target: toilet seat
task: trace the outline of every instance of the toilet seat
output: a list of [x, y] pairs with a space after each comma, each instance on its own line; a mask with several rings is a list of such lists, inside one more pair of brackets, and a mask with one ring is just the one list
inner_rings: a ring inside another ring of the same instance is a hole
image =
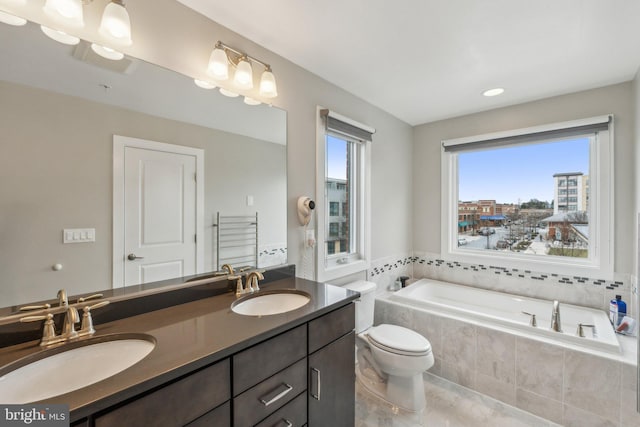
[[418, 333], [409, 329], [395, 325], [384, 324], [371, 328], [366, 332], [370, 343], [380, 349], [394, 354], [414, 357], [425, 356], [431, 353], [431, 346], [428, 340]]

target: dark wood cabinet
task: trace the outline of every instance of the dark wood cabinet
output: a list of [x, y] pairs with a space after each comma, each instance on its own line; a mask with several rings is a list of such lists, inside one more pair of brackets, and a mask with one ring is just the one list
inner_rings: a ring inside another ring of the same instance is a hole
[[354, 304], [349, 304], [238, 352], [225, 359], [191, 373], [80, 421], [74, 422], [72, 426], [119, 427], [133, 426], [244, 427], [278, 427], [282, 426], [337, 427], [354, 425], [355, 401], [354, 346]]
[[118, 427], [151, 425], [164, 426], [183, 426], [205, 414], [231, 398], [230, 380], [230, 363], [228, 358], [162, 387], [121, 406], [95, 417], [94, 422], [95, 427]]
[[308, 357], [309, 371], [308, 396], [308, 423], [310, 427], [330, 426], [335, 427], [353, 427], [355, 422], [355, 368], [354, 364], [355, 332], [352, 331], [312, 354]]

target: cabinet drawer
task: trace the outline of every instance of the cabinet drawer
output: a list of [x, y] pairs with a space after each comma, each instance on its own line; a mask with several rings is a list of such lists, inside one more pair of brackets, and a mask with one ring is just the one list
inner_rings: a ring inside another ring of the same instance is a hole
[[353, 330], [355, 326], [355, 304], [351, 303], [346, 306], [329, 313], [317, 319], [313, 320], [308, 323], [309, 345], [309, 355], [328, 344]]
[[165, 426], [182, 426], [208, 412], [225, 401], [230, 399], [230, 366], [229, 359], [225, 359], [149, 394], [145, 395], [110, 412], [95, 418], [95, 427], [115, 426], [119, 427], [160, 425]]
[[256, 427], [300, 427], [306, 424], [307, 416], [306, 397], [306, 393], [301, 393], [300, 395], [255, 426]]
[[234, 427], [252, 426], [283, 406], [299, 394], [306, 390], [307, 378], [306, 372], [307, 362], [306, 358], [269, 378], [238, 396], [234, 398]]
[[302, 325], [266, 341], [258, 344], [233, 356], [233, 394], [237, 395], [306, 356], [307, 349], [306, 345], [307, 337], [306, 325]]
[[228, 400], [227, 402], [211, 411], [199, 418], [188, 424], [186, 427], [229, 427], [231, 424], [231, 414], [230, 403]]

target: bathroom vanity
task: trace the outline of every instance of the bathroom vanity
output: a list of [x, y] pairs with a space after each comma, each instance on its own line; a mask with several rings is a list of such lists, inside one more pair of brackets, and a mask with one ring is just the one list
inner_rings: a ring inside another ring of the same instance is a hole
[[[231, 292], [97, 325], [97, 335], [132, 333], [148, 334], [155, 338], [156, 346], [147, 357], [131, 367], [98, 383], [46, 400], [47, 403], [62, 403], [70, 405], [71, 426], [134, 426], [147, 425], [170, 426], [304, 426], [352, 426], [354, 422], [354, 342], [354, 300], [359, 295], [349, 290], [296, 278], [286, 278], [264, 285], [263, 290], [294, 289], [310, 294], [311, 299], [305, 306], [285, 313], [260, 317], [235, 314], [230, 308], [237, 297]], [[0, 366], [40, 351], [36, 341], [0, 349]]]

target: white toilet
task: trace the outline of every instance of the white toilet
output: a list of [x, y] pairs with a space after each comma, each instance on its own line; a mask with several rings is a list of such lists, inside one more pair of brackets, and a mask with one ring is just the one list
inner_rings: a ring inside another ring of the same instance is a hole
[[356, 344], [357, 354], [356, 377], [364, 387], [392, 405], [414, 412], [422, 411], [426, 405], [422, 373], [434, 365], [434, 358], [429, 341], [417, 332], [397, 325], [384, 324], [373, 326], [376, 283], [364, 281], [356, 281], [343, 286], [348, 289], [360, 292], [361, 298], [356, 301]]

